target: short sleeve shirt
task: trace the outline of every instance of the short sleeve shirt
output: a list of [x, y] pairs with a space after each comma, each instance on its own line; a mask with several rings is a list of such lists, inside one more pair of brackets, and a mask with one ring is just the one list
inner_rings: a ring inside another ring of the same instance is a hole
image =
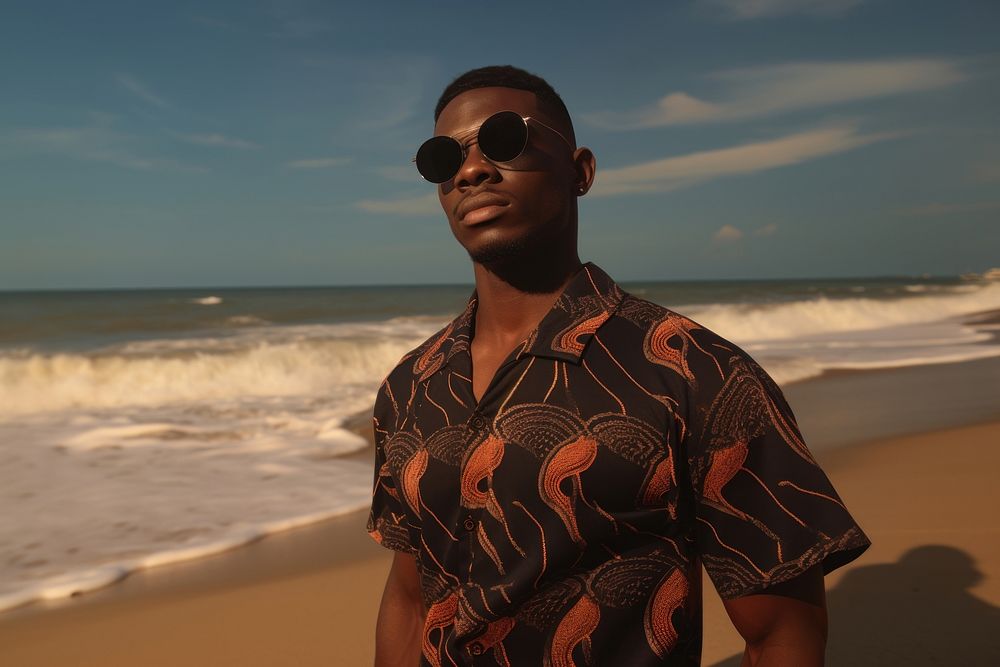
[[871, 544], [808, 449], [778, 385], [743, 349], [683, 315], [625, 292], [593, 262], [578, 271], [534, 331], [501, 364], [479, 402], [473, 397], [471, 347], [478, 298], [474, 290], [463, 313], [404, 357], [382, 382], [374, 405], [375, 471], [368, 532], [381, 546], [415, 555], [426, 612], [420, 665], [532, 666], [537, 665], [699, 665], [702, 644], [701, 565], [724, 600], [753, 594], [820, 564], [824, 574], [857, 558]]

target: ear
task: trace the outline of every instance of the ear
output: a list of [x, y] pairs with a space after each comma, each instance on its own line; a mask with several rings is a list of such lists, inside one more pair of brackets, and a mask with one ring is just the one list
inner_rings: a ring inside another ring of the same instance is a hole
[[596, 158], [590, 149], [585, 147], [579, 147], [574, 152], [573, 157], [575, 177], [574, 186], [574, 193], [578, 196], [584, 195], [592, 186], [596, 171]]

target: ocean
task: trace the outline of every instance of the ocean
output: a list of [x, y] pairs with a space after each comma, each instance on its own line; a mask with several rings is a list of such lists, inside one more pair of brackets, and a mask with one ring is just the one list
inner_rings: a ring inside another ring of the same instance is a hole
[[[37, 600], [58, 598], [110, 584], [135, 570], [225, 550], [278, 531], [369, 506], [373, 467], [348, 456], [368, 446], [343, 426], [347, 417], [369, 410], [379, 383], [401, 356], [443, 326], [463, 308], [473, 286], [409, 286], [0, 292], [0, 606], [1, 610]], [[621, 282], [623, 289], [684, 314], [747, 350], [782, 386], [820, 375], [826, 370], [884, 368], [1000, 356], [987, 327], [963, 324], [970, 314], [1000, 308], [1000, 282], [967, 276], [758, 281]]]

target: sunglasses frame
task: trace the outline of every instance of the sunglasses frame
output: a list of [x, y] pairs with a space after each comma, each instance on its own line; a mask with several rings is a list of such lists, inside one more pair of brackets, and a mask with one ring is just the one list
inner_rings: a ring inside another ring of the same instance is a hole
[[[508, 110], [502, 110], [490, 115], [479, 126], [460, 135], [464, 139], [461, 141], [455, 137], [447, 135], [437, 135], [427, 140], [421, 144], [421, 149], [427, 142], [440, 138], [446, 138], [458, 145], [461, 151], [461, 159], [455, 173], [441, 181], [432, 181], [426, 178], [420, 171], [418, 165], [418, 172], [423, 180], [439, 185], [455, 177], [468, 157], [468, 148], [473, 142], [464, 142], [465, 137], [474, 136], [477, 144], [480, 128], [498, 115], [510, 113], [516, 114], [521, 120], [525, 128], [525, 142], [516, 155], [508, 160], [494, 160], [482, 152], [484, 158], [491, 163], [495, 164], [513, 161], [523, 154], [530, 140], [530, 129], [528, 125], [528, 121], [535, 123], [551, 131], [561, 138], [573, 150], [573, 144], [558, 130], [532, 116], [523, 116], [516, 112]], [[417, 163], [417, 155], [410, 159], [412, 163]]]

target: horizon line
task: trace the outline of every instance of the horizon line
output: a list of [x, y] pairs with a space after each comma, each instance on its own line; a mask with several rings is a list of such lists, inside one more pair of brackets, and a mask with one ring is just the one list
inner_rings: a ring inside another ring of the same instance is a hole
[[[122, 287], [124, 286], [58, 287], [29, 287], [10, 289], [0, 289], [0, 294], [10, 294], [30, 292], [85, 292], [108, 291], [157, 291], [180, 290], [233, 290], [373, 288], [463, 287], [472, 288], [475, 283], [430, 282], [432, 283], [366, 283], [344, 284], [315, 284], [181, 285]], [[894, 279], [917, 279], [921, 280], [945, 278], [963, 278], [967, 276], [981, 276], [992, 269], [977, 272], [973, 271], [961, 273], [938, 274], [930, 273], [833, 276], [713, 278], [688, 278], [615, 280], [621, 285], [645, 283], [720, 283], [743, 282], [786, 282], [812, 280], [818, 281], [869, 280]]]

